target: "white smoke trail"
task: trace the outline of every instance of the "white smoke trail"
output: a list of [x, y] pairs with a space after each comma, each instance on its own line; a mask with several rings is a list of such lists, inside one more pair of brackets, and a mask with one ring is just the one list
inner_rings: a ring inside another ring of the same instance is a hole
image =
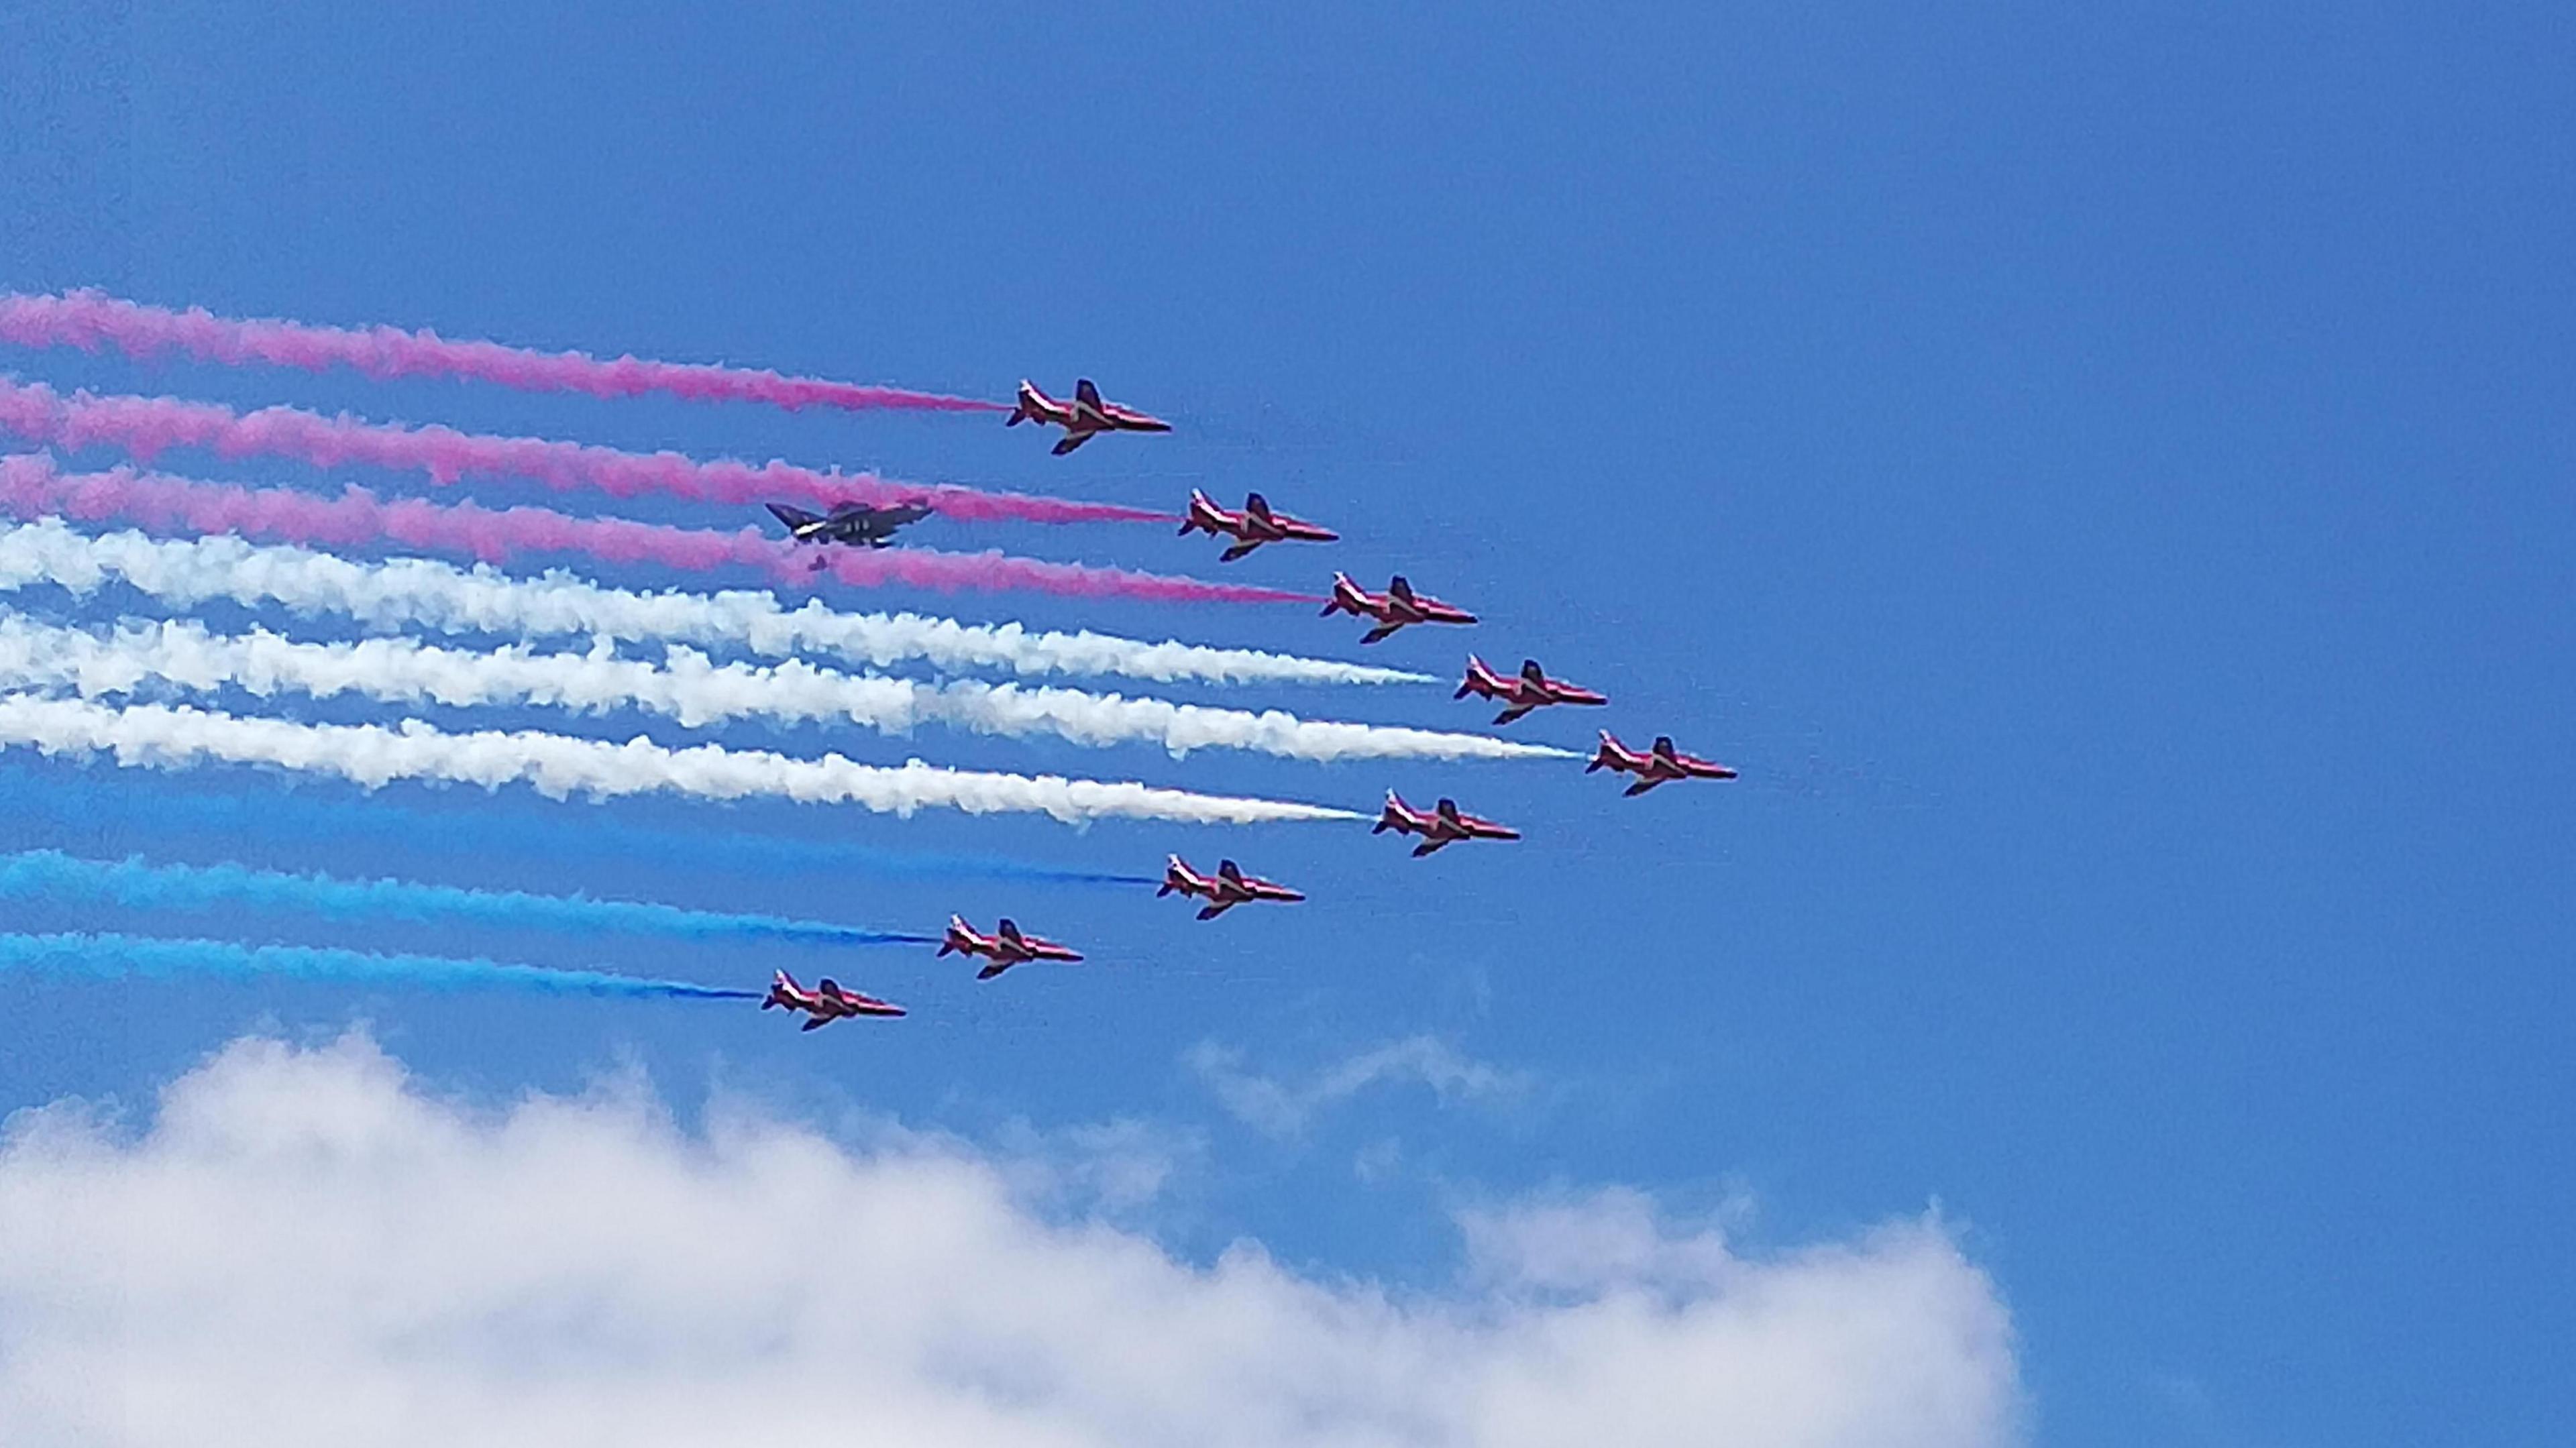
[[1045, 734], [1096, 748], [1140, 741], [1159, 744], [1178, 757], [1199, 748], [1231, 748], [1309, 760], [1573, 758], [1569, 751], [1475, 734], [1301, 719], [1283, 711], [1254, 712], [1050, 688], [855, 676], [790, 660], [777, 665], [715, 664], [696, 650], [670, 645], [666, 666], [617, 658], [603, 639], [588, 654], [510, 647], [488, 652], [446, 648], [403, 637], [306, 644], [258, 628], [245, 635], [215, 635], [195, 621], [123, 621], [112, 634], [47, 625], [0, 609], [0, 687], [70, 689], [88, 698], [133, 694], [155, 680], [199, 694], [232, 685], [256, 694], [357, 695], [391, 703], [463, 707], [540, 706], [596, 712], [637, 707], [695, 728], [748, 717], [787, 723], [848, 722], [895, 734], [931, 723], [1014, 737]]
[[1016, 624], [978, 625], [911, 614], [851, 614], [810, 599], [791, 609], [764, 591], [644, 592], [605, 587], [559, 570], [529, 580], [417, 557], [364, 563], [292, 545], [255, 545], [231, 536], [158, 541], [128, 530], [91, 538], [51, 518], [0, 530], [0, 589], [47, 582], [85, 594], [114, 579], [182, 609], [219, 598], [248, 606], [275, 604], [298, 613], [343, 615], [372, 626], [527, 637], [586, 635], [620, 640], [736, 647], [772, 659], [825, 652], [862, 667], [921, 661], [943, 669], [998, 669], [1028, 677], [1117, 675], [1160, 682], [1370, 684], [1433, 682], [1430, 675], [1261, 651], [1129, 639], [1094, 633], [1031, 632]]
[[939, 806], [975, 813], [1036, 812], [1076, 824], [1111, 817], [1231, 824], [1364, 818], [1343, 810], [1289, 802], [1205, 795], [1126, 782], [1102, 782], [955, 770], [913, 760], [900, 767], [865, 766], [835, 754], [809, 760], [709, 744], [674, 750], [641, 737], [620, 744], [535, 731], [448, 733], [413, 720], [396, 727], [304, 724], [156, 704], [111, 708], [82, 700], [0, 695], [0, 747], [32, 747], [48, 755], [112, 754], [120, 766], [176, 770], [211, 764], [254, 764], [337, 777], [371, 790], [400, 779], [483, 785], [526, 783], [551, 798], [668, 792], [715, 800], [767, 797], [819, 803], [845, 802], [900, 815]]

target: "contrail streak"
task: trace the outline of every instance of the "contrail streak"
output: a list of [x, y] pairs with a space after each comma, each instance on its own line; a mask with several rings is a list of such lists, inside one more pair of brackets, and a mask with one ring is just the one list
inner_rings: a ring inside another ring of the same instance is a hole
[[93, 353], [103, 345], [147, 361], [173, 353], [222, 365], [266, 364], [317, 372], [344, 365], [377, 380], [407, 377], [465, 377], [526, 391], [576, 393], [611, 399], [661, 393], [695, 401], [753, 401], [793, 411], [816, 405], [843, 409], [989, 413], [1007, 411], [1008, 404], [708, 364], [681, 364], [624, 357], [606, 361], [578, 352], [547, 353], [484, 341], [450, 341], [426, 330], [408, 332], [382, 326], [361, 330], [286, 321], [220, 319], [199, 308], [178, 311], [112, 298], [89, 288], [59, 294], [0, 294], [0, 341], [26, 346], [73, 346]]
[[552, 861], [568, 855], [656, 861], [687, 860], [693, 868], [777, 877], [838, 879], [854, 873], [911, 878], [978, 877], [1060, 885], [1154, 886], [1161, 877], [1062, 868], [996, 856], [883, 848], [846, 842], [710, 830], [668, 831], [623, 824], [609, 818], [412, 809], [386, 801], [320, 798], [294, 791], [251, 796], [165, 787], [142, 793], [120, 783], [103, 787], [73, 775], [33, 778], [21, 767], [0, 767], [0, 819], [18, 826], [42, 821], [60, 832], [96, 839], [101, 849], [117, 838], [173, 830], [211, 831], [232, 837], [264, 833], [299, 841], [318, 837]]
[[709, 744], [674, 750], [639, 736], [622, 744], [535, 731], [448, 733], [413, 720], [392, 729], [371, 725], [313, 725], [156, 704], [110, 708], [82, 700], [0, 695], [0, 746], [32, 747], [47, 755], [112, 753], [120, 766], [178, 770], [214, 763], [257, 764], [341, 778], [371, 789], [400, 779], [483, 785], [527, 783], [549, 798], [673, 793], [703, 799], [782, 798], [811, 803], [852, 803], [873, 811], [907, 815], [924, 808], [954, 808], [970, 813], [1043, 813], [1076, 824], [1104, 818], [1135, 818], [1206, 824], [1361, 819], [1350, 811], [1283, 801], [1207, 795], [1146, 785], [958, 770], [911, 761], [900, 767], [865, 766], [834, 753], [812, 760]]
[[116, 862], [90, 861], [52, 850], [33, 850], [0, 856], [0, 899], [30, 900], [79, 896], [134, 908], [202, 911], [233, 905], [299, 910], [337, 919], [400, 919], [418, 922], [463, 921], [584, 933], [603, 930], [696, 940], [771, 939], [838, 945], [939, 943], [937, 937], [884, 932], [762, 914], [700, 911], [656, 904], [453, 887], [386, 878], [352, 881], [322, 875], [264, 871], [237, 865], [151, 864], [137, 856]]
[[0, 933], [0, 971], [90, 976], [109, 979], [195, 976], [228, 979], [280, 977], [329, 982], [376, 982], [448, 989], [511, 989], [538, 993], [669, 999], [758, 1000], [762, 993], [591, 970], [404, 954], [375, 954], [342, 949], [286, 946], [249, 946], [209, 940], [143, 938], [113, 934], [30, 934]]
[[248, 488], [121, 469], [68, 475], [42, 454], [0, 456], [0, 505], [26, 518], [56, 511], [86, 522], [115, 517], [202, 533], [235, 532], [297, 543], [343, 546], [390, 543], [500, 562], [528, 553], [575, 553], [612, 563], [647, 563], [695, 572], [746, 566], [798, 586], [823, 573], [858, 587], [903, 586], [936, 590], [1031, 591], [1074, 597], [1114, 596], [1165, 602], [1311, 602], [1309, 595], [1114, 568], [1013, 557], [994, 551], [968, 555], [920, 548], [801, 549], [749, 527], [729, 533], [610, 518], [579, 518], [537, 507], [488, 509], [472, 503], [443, 504], [414, 499], [387, 501], [355, 485], [332, 497], [278, 488]]
[[1386, 668], [1259, 651], [1129, 639], [1093, 633], [1029, 632], [1017, 624], [979, 625], [910, 614], [857, 614], [833, 611], [816, 599], [788, 609], [765, 591], [641, 592], [606, 587], [559, 571], [529, 580], [419, 557], [362, 562], [290, 545], [256, 545], [230, 535], [157, 541], [127, 530], [92, 538], [50, 518], [0, 529], [0, 589], [46, 582], [84, 595], [115, 580], [179, 609], [225, 599], [248, 607], [275, 604], [300, 615], [344, 615], [374, 628], [412, 628], [533, 638], [579, 634], [628, 641], [733, 647], [775, 659], [826, 652], [855, 665], [881, 667], [918, 661], [943, 669], [996, 669], [1028, 677], [1116, 675], [1162, 682], [1352, 684], [1424, 683], [1432, 676]]
[[1229, 709], [1064, 689], [855, 676], [790, 660], [776, 665], [716, 664], [695, 650], [672, 645], [663, 664], [616, 658], [604, 640], [587, 653], [455, 650], [400, 637], [326, 643], [298, 642], [261, 628], [242, 635], [215, 634], [193, 620], [123, 621], [112, 631], [54, 626], [0, 609], [0, 687], [72, 690], [87, 698], [134, 695], [156, 682], [199, 694], [234, 686], [264, 698], [287, 692], [322, 697], [351, 694], [393, 704], [460, 707], [552, 707], [595, 713], [631, 708], [666, 716], [691, 729], [756, 718], [781, 724], [852, 723], [893, 734], [931, 723], [1007, 737], [1051, 736], [1094, 748], [1148, 742], [1181, 757], [1194, 749], [1227, 748], [1322, 762], [1364, 759], [1511, 759], [1580, 757], [1569, 751], [1478, 734], [1303, 719], [1286, 712]]
[[734, 460], [702, 461], [666, 451], [647, 455], [565, 441], [466, 433], [442, 426], [392, 426], [276, 405], [244, 415], [222, 405], [163, 397], [72, 395], [0, 378], [0, 428], [28, 441], [69, 450], [102, 445], [115, 447], [148, 464], [173, 447], [203, 448], [226, 458], [274, 455], [329, 468], [355, 464], [401, 471], [417, 470], [444, 486], [472, 477], [521, 477], [560, 491], [591, 489], [622, 498], [655, 495], [734, 505], [780, 500], [818, 504], [927, 502], [943, 515], [971, 521], [1088, 522], [1171, 522], [1175, 516], [1148, 509], [947, 485], [925, 485], [802, 467], [775, 460], [760, 466]]

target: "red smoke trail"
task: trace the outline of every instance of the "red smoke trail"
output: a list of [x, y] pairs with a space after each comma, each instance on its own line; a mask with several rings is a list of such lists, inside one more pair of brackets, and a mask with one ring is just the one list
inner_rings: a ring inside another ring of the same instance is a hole
[[353, 464], [422, 471], [442, 485], [475, 475], [528, 478], [558, 490], [594, 488], [618, 497], [655, 494], [734, 504], [786, 499], [829, 505], [847, 501], [883, 505], [923, 499], [945, 516], [978, 521], [1086, 522], [1107, 521], [1173, 522], [1175, 517], [1149, 510], [947, 485], [926, 486], [804, 468], [776, 460], [758, 467], [735, 460], [704, 462], [666, 451], [647, 455], [563, 441], [470, 434], [441, 426], [386, 425], [274, 406], [243, 415], [217, 404], [131, 396], [60, 395], [40, 384], [19, 384], [0, 377], [0, 428], [27, 440], [72, 449], [104, 443], [148, 463], [170, 447], [200, 447], [226, 457], [283, 456], [325, 467]]
[[741, 566], [761, 570], [782, 582], [802, 585], [822, 573], [856, 586], [904, 586], [943, 591], [1034, 591], [1063, 596], [1108, 596], [1174, 602], [1315, 602], [1310, 595], [1109, 568], [1014, 557], [993, 550], [973, 555], [924, 549], [800, 549], [750, 528], [728, 533], [609, 518], [579, 518], [532, 506], [496, 510], [468, 504], [386, 499], [352, 485], [335, 498], [282, 489], [256, 489], [118, 469], [102, 473], [65, 474], [45, 455], [0, 455], [0, 507], [27, 518], [57, 512], [78, 520], [127, 519], [162, 531], [224, 532], [309, 545], [346, 547], [389, 543], [436, 553], [463, 554], [496, 564], [530, 553], [575, 553], [617, 563], [652, 563], [693, 572]]
[[382, 326], [360, 330], [276, 320], [225, 320], [196, 307], [179, 313], [82, 289], [56, 295], [0, 294], [0, 340], [27, 346], [69, 345], [93, 352], [103, 344], [144, 360], [172, 352], [231, 366], [257, 362], [316, 371], [347, 365], [377, 380], [418, 376], [469, 377], [527, 391], [582, 393], [609, 399], [659, 392], [695, 401], [756, 401], [792, 410], [818, 405], [853, 410], [893, 409], [950, 412], [1006, 412], [1007, 404], [708, 364], [679, 364], [623, 357], [607, 362], [579, 352], [547, 353], [483, 341], [448, 341], [427, 330], [408, 332]]

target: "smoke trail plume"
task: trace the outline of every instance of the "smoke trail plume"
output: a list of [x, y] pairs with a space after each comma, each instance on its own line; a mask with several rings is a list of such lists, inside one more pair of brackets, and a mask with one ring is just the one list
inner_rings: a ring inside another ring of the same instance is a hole
[[276, 405], [243, 415], [221, 405], [165, 397], [60, 395], [48, 387], [0, 379], [0, 431], [66, 450], [101, 445], [116, 447], [148, 464], [173, 447], [203, 448], [225, 457], [282, 456], [326, 468], [355, 464], [400, 471], [417, 470], [443, 486], [473, 477], [525, 478], [556, 490], [598, 490], [620, 498], [659, 495], [734, 505], [781, 500], [830, 506], [847, 501], [883, 506], [920, 500], [946, 516], [968, 520], [1061, 523], [1107, 521], [1171, 522], [1174, 516], [1152, 510], [950, 485], [923, 485], [800, 467], [777, 460], [758, 466], [735, 460], [701, 461], [666, 451], [646, 455], [565, 441], [464, 433], [447, 427], [386, 425]]
[[114, 709], [79, 700], [0, 695], [0, 746], [32, 747], [48, 755], [112, 753], [121, 766], [177, 770], [215, 763], [257, 764], [345, 779], [371, 789], [400, 779], [483, 785], [526, 783], [551, 799], [581, 794], [596, 800], [645, 793], [673, 793], [702, 799], [781, 798], [812, 803], [853, 803], [869, 810], [907, 815], [924, 808], [954, 808], [970, 813], [1044, 813], [1071, 824], [1116, 817], [1213, 824], [1364, 818], [1344, 810], [1282, 801], [1207, 795], [1144, 785], [958, 770], [911, 761], [900, 767], [865, 766], [833, 753], [814, 761], [711, 744], [672, 750], [640, 736], [621, 744], [536, 731], [448, 733], [413, 720], [397, 727], [303, 724], [180, 707], [138, 705]]
[[857, 665], [881, 667], [918, 661], [943, 669], [1000, 669], [1028, 677], [1117, 675], [1160, 682], [1370, 684], [1433, 682], [1431, 676], [1373, 666], [1248, 650], [1135, 640], [1093, 633], [1029, 632], [1017, 624], [977, 625], [910, 614], [855, 614], [833, 611], [815, 599], [787, 609], [766, 591], [642, 592], [605, 587], [560, 571], [529, 580], [419, 557], [365, 563], [290, 545], [255, 545], [230, 535], [158, 541], [128, 530], [90, 538], [48, 517], [36, 523], [0, 527], [0, 589], [47, 582], [83, 594], [116, 580], [179, 609], [224, 599], [249, 607], [274, 604], [301, 615], [340, 614], [372, 627], [539, 638], [579, 634], [627, 641], [735, 647], [773, 659], [825, 652]]
[[1057, 885], [1155, 886], [1160, 876], [1070, 869], [987, 855], [878, 848], [835, 839], [805, 839], [709, 830], [683, 833], [622, 824], [612, 819], [415, 809], [383, 801], [317, 798], [295, 790], [254, 795], [194, 791], [170, 784], [144, 792], [123, 784], [98, 785], [72, 773], [32, 778], [23, 767], [0, 765], [0, 819], [16, 827], [40, 823], [101, 842], [174, 830], [197, 830], [232, 837], [265, 833], [301, 842], [315, 836], [549, 862], [571, 855], [663, 862], [686, 859], [694, 869], [773, 876], [841, 878], [855, 873], [908, 878], [980, 877]]
[[693, 729], [751, 717], [781, 724], [848, 723], [901, 734], [928, 722], [1013, 738], [1046, 735], [1093, 747], [1150, 742], [1178, 756], [1203, 748], [1229, 748], [1309, 760], [1575, 758], [1566, 750], [1477, 734], [1303, 719], [1281, 710], [1257, 712], [1050, 688], [855, 676], [790, 660], [776, 665], [715, 664], [698, 651], [671, 645], [663, 665], [617, 658], [604, 640], [587, 653], [457, 650], [399, 637], [328, 643], [297, 642], [260, 628], [243, 635], [218, 635], [193, 620], [122, 622], [111, 632], [47, 625], [0, 609], [0, 687], [74, 690], [86, 698], [133, 695], [155, 682], [200, 694], [234, 686], [264, 698], [285, 692], [325, 697], [349, 694], [394, 704], [463, 707], [554, 707], [594, 713], [629, 708], [660, 714]]
[[236, 366], [258, 363], [318, 372], [345, 365], [377, 380], [407, 377], [469, 378], [526, 391], [576, 393], [611, 399], [659, 393], [695, 401], [750, 401], [795, 411], [815, 405], [843, 409], [989, 413], [1009, 410], [1007, 404], [707, 364], [682, 364], [623, 357], [608, 362], [579, 352], [548, 353], [481, 341], [450, 341], [426, 330], [408, 332], [382, 326], [360, 330], [285, 321], [220, 319], [197, 307], [178, 313], [81, 289], [58, 295], [0, 294], [0, 341], [26, 346], [70, 345], [92, 353], [104, 345], [145, 361], [175, 353], [200, 361]]
[[0, 506], [27, 518], [57, 511], [84, 521], [126, 517], [150, 527], [208, 533], [233, 532], [297, 543], [344, 546], [390, 543], [500, 562], [528, 553], [575, 553], [611, 563], [647, 563], [694, 572], [744, 566], [796, 585], [825, 573], [855, 587], [904, 586], [936, 590], [1029, 591], [1076, 597], [1113, 596], [1167, 602], [1311, 602], [1309, 595], [1114, 568], [1020, 558], [993, 551], [965, 554], [918, 548], [799, 548], [752, 527], [729, 533], [610, 518], [579, 518], [532, 506], [501, 509], [409, 499], [388, 501], [353, 485], [334, 498], [278, 488], [249, 488], [118, 469], [67, 475], [42, 454], [0, 456]]
[[540, 993], [664, 999], [759, 1000], [761, 993], [672, 980], [630, 976], [601, 971], [494, 962], [481, 959], [369, 953], [342, 949], [286, 946], [249, 946], [210, 940], [144, 938], [111, 934], [0, 934], [0, 971], [86, 976], [105, 979], [189, 977], [233, 979], [279, 977], [328, 982], [375, 982], [447, 989], [510, 989]]
[[90, 898], [134, 908], [204, 911], [234, 904], [297, 910], [337, 919], [400, 919], [420, 922], [461, 921], [562, 931], [610, 931], [691, 939], [775, 939], [838, 945], [939, 943], [937, 937], [883, 932], [762, 914], [696, 911], [666, 905], [443, 886], [394, 879], [342, 880], [323, 875], [263, 871], [237, 865], [151, 864], [136, 856], [117, 862], [90, 861], [49, 849], [0, 855], [0, 899]]

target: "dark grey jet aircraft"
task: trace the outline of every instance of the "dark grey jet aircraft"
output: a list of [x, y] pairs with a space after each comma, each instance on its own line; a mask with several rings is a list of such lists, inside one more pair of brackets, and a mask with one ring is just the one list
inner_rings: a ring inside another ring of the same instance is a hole
[[765, 506], [787, 528], [793, 541], [882, 548], [890, 545], [896, 530], [930, 515], [934, 509], [922, 501], [882, 507], [853, 502], [836, 505], [828, 516], [821, 516], [787, 505], [772, 503]]

